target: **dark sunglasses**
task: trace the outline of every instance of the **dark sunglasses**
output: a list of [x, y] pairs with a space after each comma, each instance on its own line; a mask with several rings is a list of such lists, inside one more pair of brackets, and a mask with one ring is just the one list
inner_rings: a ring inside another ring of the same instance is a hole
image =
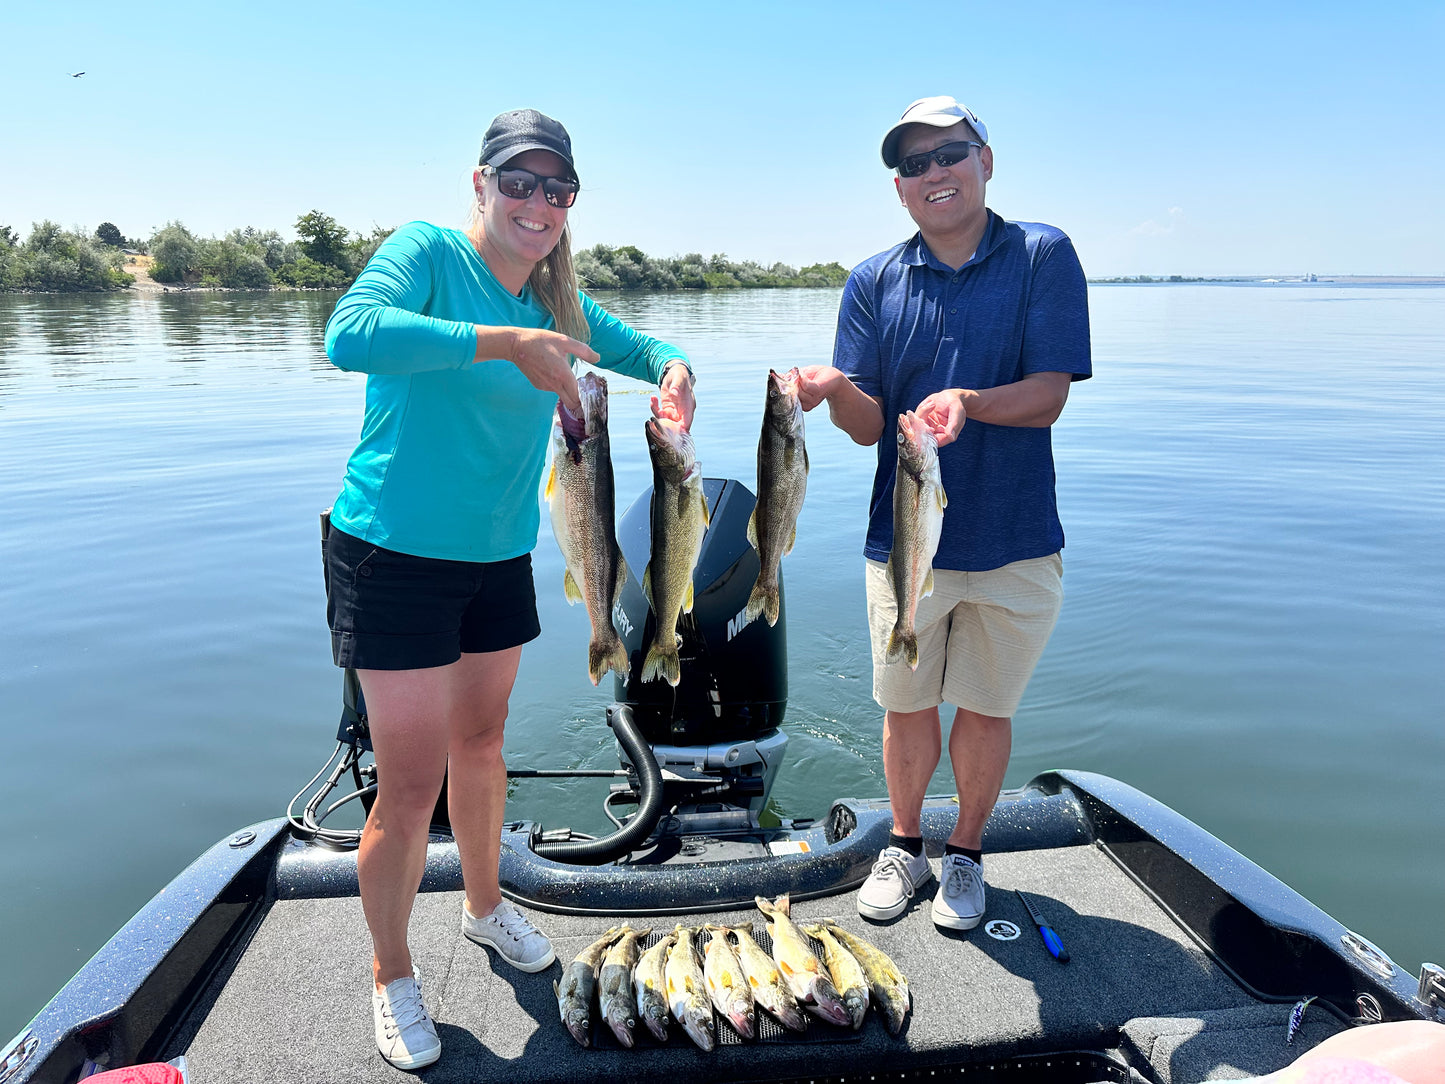
[[501, 193], [509, 198], [523, 200], [530, 198], [540, 182], [546, 203], [558, 208], [571, 208], [581, 187], [577, 181], [558, 177], [543, 176], [521, 168], [509, 167], [494, 169]]
[[970, 148], [978, 148], [982, 145], [973, 141], [959, 141], [943, 145], [930, 151], [909, 155], [900, 160], [896, 168], [900, 177], [911, 178], [920, 176], [927, 172], [931, 161], [935, 162], [944, 169], [968, 158], [970, 153]]

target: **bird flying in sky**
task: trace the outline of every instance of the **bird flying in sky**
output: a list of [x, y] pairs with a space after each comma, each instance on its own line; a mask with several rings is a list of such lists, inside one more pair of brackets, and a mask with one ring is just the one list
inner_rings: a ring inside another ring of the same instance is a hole
[[79, 78], [87, 73], [84, 71], [74, 73], [70, 73], [72, 78]]

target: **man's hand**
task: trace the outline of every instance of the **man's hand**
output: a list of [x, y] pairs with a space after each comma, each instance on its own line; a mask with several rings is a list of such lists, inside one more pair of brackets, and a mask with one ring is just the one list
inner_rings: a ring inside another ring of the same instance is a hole
[[967, 418], [963, 392], [959, 389], [946, 389], [928, 396], [920, 403], [915, 412], [931, 430], [940, 448], [955, 441]]
[[[557, 394], [563, 405], [575, 416], [580, 417], [582, 413], [576, 378], [572, 370], [569, 355], [589, 363], [600, 361], [599, 355], [584, 343], [555, 331], [530, 328], [511, 328], [511, 344], [505, 357], [514, 363], [532, 385], [543, 391]], [[479, 352], [481, 332], [494, 330], [479, 328]]]
[[804, 411], [810, 411], [826, 400], [846, 378], [839, 369], [830, 365], [814, 365], [799, 368], [799, 400]]
[[659, 394], [651, 398], [652, 413], [656, 417], [680, 423], [684, 430], [689, 430], [694, 417], [696, 404], [692, 383], [692, 376], [686, 366], [680, 363], [671, 365], [663, 375], [659, 388]]

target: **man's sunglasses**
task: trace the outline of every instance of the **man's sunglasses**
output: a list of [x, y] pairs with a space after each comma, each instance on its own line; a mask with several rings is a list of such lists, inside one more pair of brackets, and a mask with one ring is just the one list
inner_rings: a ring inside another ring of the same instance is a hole
[[982, 145], [973, 141], [959, 141], [943, 145], [930, 151], [909, 155], [900, 160], [896, 168], [900, 177], [911, 178], [920, 176], [927, 172], [932, 160], [944, 169], [968, 158], [970, 153], [970, 148], [978, 148]]
[[543, 176], [522, 168], [509, 167], [494, 169], [501, 194], [513, 199], [522, 200], [530, 198], [540, 182], [546, 203], [558, 208], [571, 208], [581, 187], [577, 181], [558, 177]]

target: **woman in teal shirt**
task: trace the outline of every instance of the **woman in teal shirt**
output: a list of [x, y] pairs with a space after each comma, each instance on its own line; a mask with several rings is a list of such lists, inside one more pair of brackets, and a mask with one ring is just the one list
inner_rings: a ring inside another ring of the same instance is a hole
[[466, 891], [462, 932], [523, 971], [540, 972], [555, 959], [549, 940], [498, 891], [498, 855], [506, 788], [502, 730], [523, 644], [540, 633], [529, 560], [539, 529], [538, 486], [557, 402], [581, 414], [571, 357], [660, 384], [653, 411], [689, 426], [695, 406], [686, 358], [678, 349], [631, 329], [579, 293], [572, 267], [566, 213], [579, 191], [569, 137], [561, 124], [531, 109], [500, 114], [487, 130], [475, 176], [476, 206], [466, 232], [412, 222], [390, 235], [337, 306], [325, 331], [327, 354], [339, 368], [368, 373], [364, 425], [334, 508], [327, 543], [328, 613], [336, 665], [356, 669], [365, 696], [380, 785], [362, 836], [357, 863], [363, 908], [374, 946], [373, 1003], [378, 1047], [399, 1069], [421, 1068], [440, 1057], [440, 1041], [420, 995], [406, 940], [407, 923], [424, 868], [428, 825], [444, 776]]

